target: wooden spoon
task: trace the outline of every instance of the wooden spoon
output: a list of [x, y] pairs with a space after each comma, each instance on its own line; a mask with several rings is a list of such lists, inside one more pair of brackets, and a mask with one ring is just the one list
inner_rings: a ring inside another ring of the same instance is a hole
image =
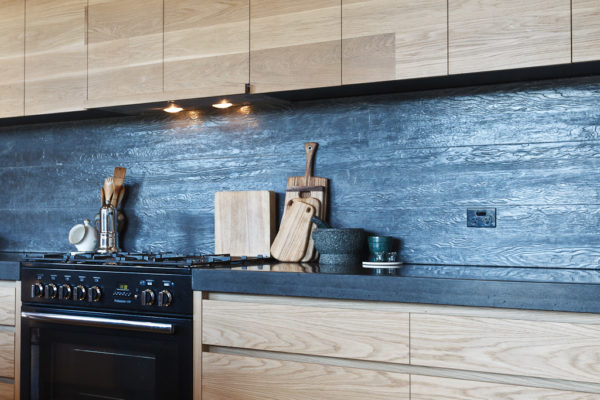
[[105, 204], [107, 204], [111, 203], [114, 192], [114, 186], [113, 177], [109, 177], [105, 179], [104, 186]]
[[105, 203], [105, 199], [104, 188], [102, 187], [100, 188], [101, 200], [101, 205], [104, 205]]

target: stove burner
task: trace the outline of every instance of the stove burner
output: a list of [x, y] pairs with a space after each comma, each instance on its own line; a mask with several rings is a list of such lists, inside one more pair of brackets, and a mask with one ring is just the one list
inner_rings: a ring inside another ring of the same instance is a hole
[[121, 266], [128, 265], [162, 267], [160, 266], [196, 268], [237, 264], [263, 260], [263, 257], [233, 257], [228, 254], [222, 254], [218, 255], [210, 254], [202, 254], [180, 255], [168, 252], [154, 253], [132, 252], [122, 252], [110, 254], [91, 253], [43, 253], [27, 254], [24, 261], [51, 263], [84, 264], [109, 265], [117, 265]]

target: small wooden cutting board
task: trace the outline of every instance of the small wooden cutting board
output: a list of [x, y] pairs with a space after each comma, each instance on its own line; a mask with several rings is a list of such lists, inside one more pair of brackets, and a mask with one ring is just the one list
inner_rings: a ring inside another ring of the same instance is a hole
[[315, 208], [311, 205], [300, 202], [290, 201], [286, 203], [286, 208], [279, 231], [271, 247], [271, 256], [280, 261], [285, 262], [298, 262], [304, 257], [307, 247], [312, 224], [312, 218], [315, 214]]
[[307, 198], [311, 197], [319, 200], [321, 205], [320, 211], [315, 215], [323, 220], [327, 220], [327, 212], [328, 182], [328, 178], [317, 177], [313, 176], [313, 167], [316, 151], [318, 147], [318, 143], [308, 141], [305, 145], [306, 158], [305, 175], [301, 176], [289, 177], [286, 190], [285, 204], [288, 204], [289, 200], [296, 198]]
[[[306, 251], [304, 256], [301, 261], [304, 262], [309, 262], [313, 260], [318, 256], [318, 252], [316, 251], [314, 246], [314, 242], [312, 238], [312, 232], [317, 228], [316, 224], [312, 223], [311, 228], [309, 234], [309, 239]], [[315, 198], [309, 197], [307, 198], [302, 198], [292, 199], [293, 202], [302, 202], [310, 205], [315, 208], [315, 215], [317, 216], [320, 214], [321, 204], [319, 200]]]

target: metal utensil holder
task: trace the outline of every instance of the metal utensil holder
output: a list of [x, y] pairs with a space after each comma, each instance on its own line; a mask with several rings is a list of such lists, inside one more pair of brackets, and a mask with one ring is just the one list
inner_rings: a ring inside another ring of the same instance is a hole
[[100, 230], [99, 239], [99, 247], [97, 252], [105, 254], [119, 252], [118, 235], [117, 227], [118, 225], [117, 216], [118, 218], [117, 209], [111, 204], [105, 204], [100, 208], [99, 232]]

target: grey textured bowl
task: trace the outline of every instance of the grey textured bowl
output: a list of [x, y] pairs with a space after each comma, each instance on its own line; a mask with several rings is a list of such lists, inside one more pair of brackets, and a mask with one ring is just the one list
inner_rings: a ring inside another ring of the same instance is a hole
[[328, 228], [326, 229], [316, 229], [312, 234], [315, 246], [320, 255], [319, 264], [353, 264], [361, 262], [361, 256], [366, 236], [362, 228]]

